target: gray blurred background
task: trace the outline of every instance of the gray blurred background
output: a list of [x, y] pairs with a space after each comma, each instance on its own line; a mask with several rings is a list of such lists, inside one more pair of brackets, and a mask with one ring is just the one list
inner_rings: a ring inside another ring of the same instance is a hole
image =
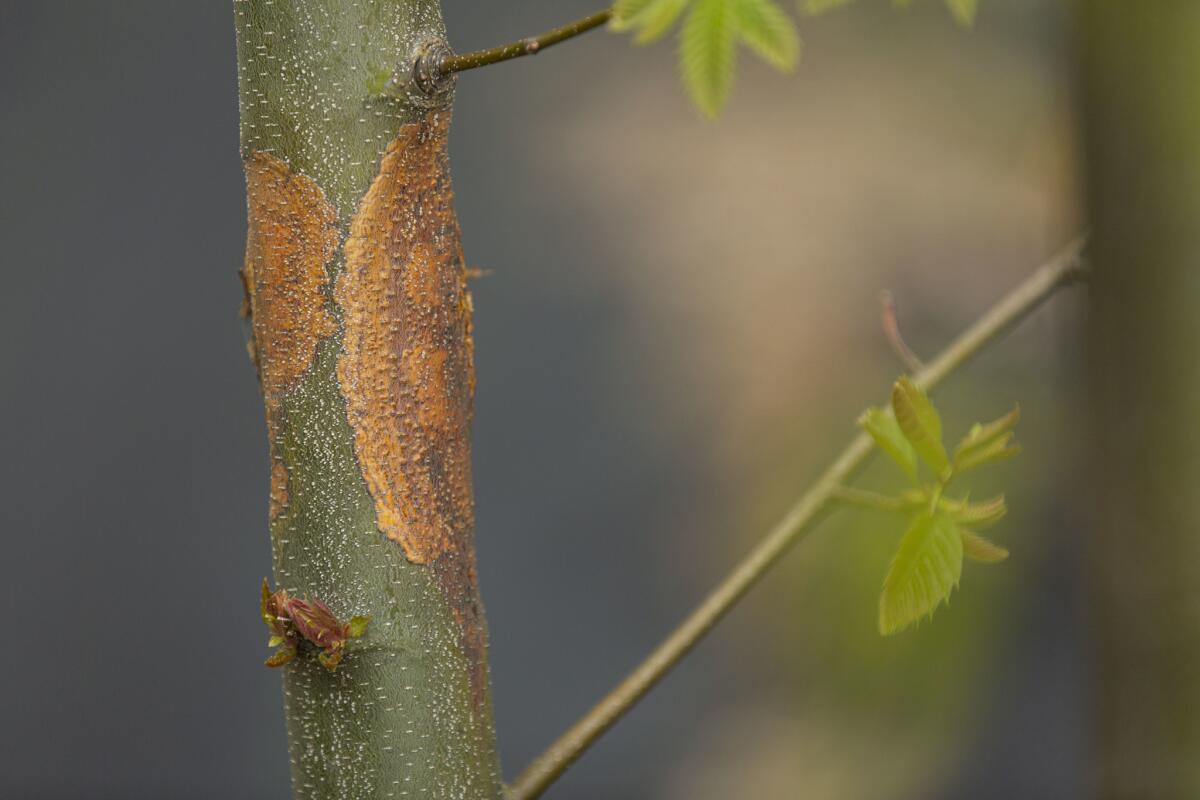
[[[478, 381], [475, 447], [479, 569], [491, 627], [492, 674], [505, 773], [510, 777], [626, 672], [748, 548], [850, 435], [859, 409], [879, 399], [900, 369], [879, 332], [877, 291], [894, 290], [909, 343], [929, 355], [1078, 230], [1075, 129], [1066, 12], [1055, 2], [985, 0], [975, 32], [963, 32], [933, 0], [904, 13], [864, 0], [853, 8], [801, 23], [807, 49], [797, 75], [781, 77], [745, 57], [732, 103], [720, 123], [702, 122], [678, 87], [671, 44], [641, 51], [608, 34], [461, 79], [452, 140], [453, 173], [469, 263], [493, 272], [475, 285]], [[0, 798], [288, 798], [289, 782], [278, 674], [269, 672], [255, 589], [269, 567], [266, 453], [262, 406], [237, 313], [245, 226], [232, 16], [229, 2], [0, 2], [0, 450], [0, 597], [7, 620], [0, 669]], [[1080, 523], [1061, 501], [1081, 434], [1067, 406], [1079, 383], [1078, 299], [1058, 299], [939, 394], [951, 437], [1021, 401], [1026, 455], [974, 484], [979, 494], [1003, 484], [1015, 511], [996, 533], [1014, 554], [1001, 568], [966, 567], [961, 593], [931, 623], [893, 640], [875, 634], [875, 602], [900, 523], [847, 511], [824, 525], [658, 690], [579, 763], [550, 798], [1058, 798], [1083, 794], [1088, 727], [1079, 581], [1070, 554]], [[596, 0], [444, 1], [451, 41], [461, 51], [500, 43], [595, 11]], [[893, 488], [897, 476], [879, 464], [866, 483]]]

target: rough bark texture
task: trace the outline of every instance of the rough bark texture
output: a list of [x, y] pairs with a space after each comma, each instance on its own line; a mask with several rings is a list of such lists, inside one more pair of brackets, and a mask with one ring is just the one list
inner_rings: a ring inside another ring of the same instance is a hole
[[486, 631], [475, 578], [469, 435], [473, 386], [471, 311], [447, 166], [448, 105], [415, 103], [402, 92], [382, 92], [389, 75], [405, 80], [417, 45], [443, 34], [437, 0], [235, 0], [242, 127], [241, 144], [247, 172], [249, 229], [244, 277], [255, 357], [263, 387], [271, 458], [271, 533], [276, 584], [293, 595], [325, 601], [340, 618], [371, 616], [366, 638], [353, 642], [341, 666], [331, 674], [307, 652], [284, 668], [284, 689], [295, 795], [316, 800], [399, 797], [496, 798], [501, 796], [486, 665]]
[[1103, 798], [1194, 798], [1200, 796], [1200, 556], [1195, 493], [1200, 481], [1200, 437], [1195, 422], [1200, 396], [1197, 350], [1200, 346], [1200, 122], [1200, 5], [1192, 0], [1137, 2], [1081, 1], [1078, 6], [1094, 262], [1090, 401], [1094, 408], [1087, 506], [1095, 510], [1095, 523], [1086, 542], [1094, 650], [1096, 796]]

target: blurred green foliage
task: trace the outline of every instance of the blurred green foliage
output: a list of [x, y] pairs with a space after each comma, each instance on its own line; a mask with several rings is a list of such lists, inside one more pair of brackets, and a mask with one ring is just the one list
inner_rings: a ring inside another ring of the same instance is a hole
[[[685, 86], [696, 107], [711, 120], [719, 116], [731, 91], [736, 71], [738, 44], [746, 46], [766, 62], [782, 72], [791, 72], [799, 60], [801, 43], [794, 20], [773, 0], [615, 0], [611, 28], [619, 32], [632, 31], [636, 44], [645, 45], [658, 41], [680, 22], [679, 65]], [[960, 24], [971, 27], [976, 16], [977, 0], [945, 0], [945, 4]], [[801, 10], [813, 16], [846, 4], [851, 0], [799, 0]], [[913, 0], [892, 0], [897, 7], [908, 7]]]

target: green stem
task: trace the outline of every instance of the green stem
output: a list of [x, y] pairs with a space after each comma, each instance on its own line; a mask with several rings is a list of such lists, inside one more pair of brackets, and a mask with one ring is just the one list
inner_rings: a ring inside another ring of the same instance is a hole
[[494, 64], [517, 58], [536, 54], [545, 49], [590, 31], [607, 23], [612, 17], [612, 11], [607, 9], [584, 18], [534, 37], [525, 38], [515, 42], [491, 49], [464, 54], [445, 57], [437, 66], [437, 71], [444, 76]]
[[[557, 740], [524, 771], [509, 788], [509, 800], [531, 800], [538, 797], [582, 755], [590, 745], [619, 720], [682, 659], [807, 531], [827, 512], [845, 483], [860, 470], [874, 450], [871, 438], [864, 433], [854, 438], [844, 451], [780, 521], [674, 631], [607, 696]], [[1066, 248], [999, 302], [913, 378], [925, 390], [932, 389], [1018, 323], [1061, 288], [1081, 276], [1082, 239]]]

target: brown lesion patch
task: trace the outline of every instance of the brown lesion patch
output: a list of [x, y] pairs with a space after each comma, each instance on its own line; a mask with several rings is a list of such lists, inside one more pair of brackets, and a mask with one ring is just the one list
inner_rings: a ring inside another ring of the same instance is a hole
[[469, 439], [474, 383], [471, 305], [448, 168], [448, 113], [435, 111], [418, 122], [405, 125], [383, 155], [379, 171], [354, 215], [344, 250], [346, 266], [337, 283], [335, 297], [344, 317], [344, 339], [337, 370], [363, 478], [374, 502], [379, 531], [400, 545], [410, 562], [432, 565], [462, 632], [465, 652], [482, 675], [484, 632], [474, 572], [473, 511]]
[[288, 498], [287, 473], [279, 454], [281, 400], [298, 383], [312, 363], [320, 340], [336, 333], [337, 324], [327, 307], [328, 269], [340, 243], [336, 212], [318, 185], [308, 176], [292, 173], [284, 162], [266, 152], [253, 152], [246, 161], [249, 230], [242, 278], [246, 296], [244, 308], [251, 320], [252, 337], [251, 352], [262, 383], [272, 457], [271, 504], [272, 520], [286, 507]]
[[356, 452], [376, 509], [380, 531], [401, 545], [410, 561], [424, 565], [459, 547], [459, 531], [470, 528], [473, 517], [468, 439], [472, 405], [472, 361], [469, 308], [459, 230], [453, 207], [446, 152], [449, 116], [442, 112], [403, 127], [382, 158], [381, 167], [353, 219], [345, 246], [345, 269], [338, 282], [335, 295], [345, 317], [344, 349], [338, 360], [338, 377], [355, 437]]

